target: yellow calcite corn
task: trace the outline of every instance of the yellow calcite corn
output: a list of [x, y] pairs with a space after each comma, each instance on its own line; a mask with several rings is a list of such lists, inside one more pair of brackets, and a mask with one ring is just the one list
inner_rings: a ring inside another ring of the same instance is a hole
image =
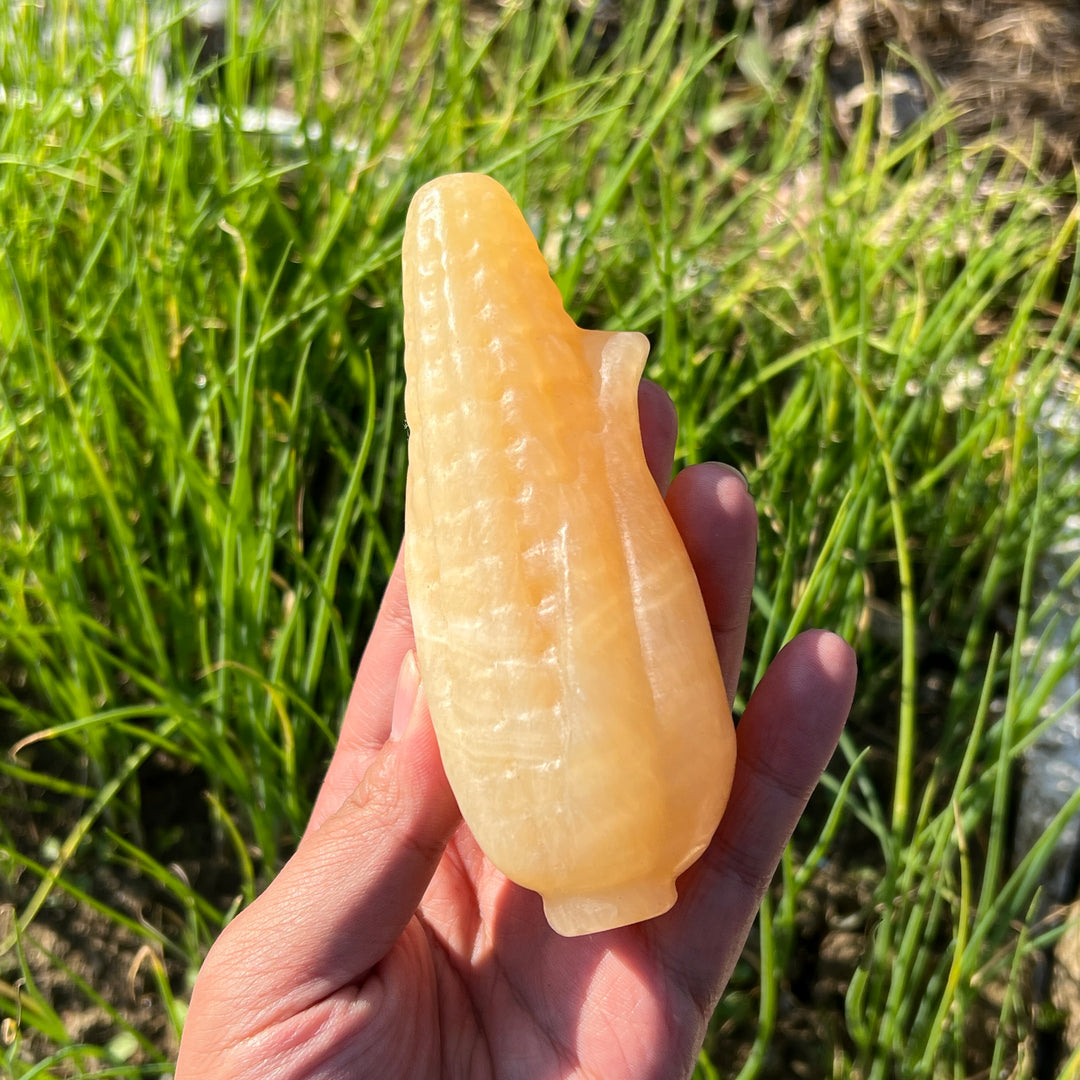
[[409, 430], [405, 557], [418, 660], [446, 773], [465, 819], [487, 857], [512, 880], [542, 894], [547, 921], [562, 935], [579, 935], [643, 920], [667, 910], [676, 900], [675, 878], [705, 850], [724, 811], [735, 763], [734, 731], [707, 616], [690, 560], [644, 461], [636, 393], [649, 348], [643, 335], [582, 330], [568, 317], [533, 236], [509, 194], [489, 176], [462, 174], [439, 178], [418, 190], [409, 210], [402, 252], [405, 314], [406, 414]]

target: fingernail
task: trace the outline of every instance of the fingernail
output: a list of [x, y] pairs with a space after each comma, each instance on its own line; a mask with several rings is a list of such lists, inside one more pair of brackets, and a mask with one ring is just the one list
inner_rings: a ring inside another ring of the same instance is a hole
[[414, 651], [409, 650], [404, 657], [399, 673], [394, 697], [390, 738], [395, 741], [400, 739], [408, 726], [419, 689], [420, 675]]
[[713, 462], [714, 466], [726, 473], [738, 478], [742, 483], [745, 489], [749, 491], [749, 484], [747, 479], [742, 472], [730, 464], [722, 462]]

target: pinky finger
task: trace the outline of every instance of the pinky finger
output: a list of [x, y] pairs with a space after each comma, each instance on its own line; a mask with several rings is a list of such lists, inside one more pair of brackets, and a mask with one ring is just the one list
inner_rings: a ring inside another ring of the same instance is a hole
[[734, 782], [727, 809], [708, 851], [680, 882], [679, 925], [672, 928], [674, 963], [696, 1000], [714, 1003], [732, 971], [764, 894], [805, 806], [836, 748], [855, 693], [856, 665], [853, 651], [842, 638], [824, 631], [808, 631], [798, 636], [780, 652], [753, 693], [737, 729], [738, 753]]

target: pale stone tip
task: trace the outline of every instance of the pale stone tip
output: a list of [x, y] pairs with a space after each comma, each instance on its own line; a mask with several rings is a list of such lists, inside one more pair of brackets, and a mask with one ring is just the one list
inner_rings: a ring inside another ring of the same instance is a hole
[[667, 912], [678, 899], [674, 881], [655, 881], [634, 884], [605, 893], [582, 896], [544, 898], [545, 916], [551, 928], [564, 937], [574, 937], [608, 930], [653, 918]]

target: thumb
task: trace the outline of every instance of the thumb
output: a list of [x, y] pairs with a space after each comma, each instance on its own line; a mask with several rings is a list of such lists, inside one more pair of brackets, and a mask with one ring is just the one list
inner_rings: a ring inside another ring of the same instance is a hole
[[[391, 736], [340, 809], [304, 838], [297, 851], [265, 893], [227, 928], [244, 941], [231, 943], [246, 959], [246, 970], [257, 975], [256, 986], [270, 999], [276, 997], [282, 1009], [293, 1014], [345, 985], [356, 983], [389, 952], [414, 914], [461, 815], [444, 773], [414, 655], [410, 650], [402, 665], [395, 694]], [[261, 953], [264, 963], [253, 963], [252, 950]]]

